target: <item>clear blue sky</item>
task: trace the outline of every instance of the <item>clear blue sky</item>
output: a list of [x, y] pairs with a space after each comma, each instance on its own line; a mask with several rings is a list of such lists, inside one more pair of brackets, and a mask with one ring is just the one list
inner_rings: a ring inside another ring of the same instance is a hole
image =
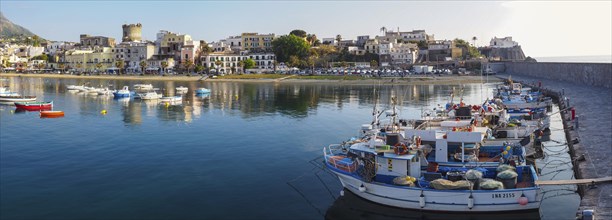
[[55, 1], [1, 0], [0, 9], [8, 19], [27, 28], [45, 38], [53, 40], [78, 41], [80, 34], [99, 35], [113, 37], [120, 41], [123, 23], [143, 23], [143, 38], [154, 41], [156, 32], [163, 30], [189, 34], [195, 39], [211, 42], [244, 32], [286, 34], [294, 29], [302, 29], [321, 38], [342, 35], [345, 39], [363, 35], [373, 36], [382, 33], [378, 30], [383, 26], [389, 29], [404, 31], [423, 28], [430, 34], [434, 34], [436, 39], [471, 39], [473, 35], [479, 38], [476, 45], [486, 45], [492, 37], [512, 36], [523, 48], [526, 55], [535, 57], [552, 56], [612, 55], [612, 1], [575, 2], [569, 1], [518, 2], [448, 1], [426, 2], [422, 1], [223, 1]]

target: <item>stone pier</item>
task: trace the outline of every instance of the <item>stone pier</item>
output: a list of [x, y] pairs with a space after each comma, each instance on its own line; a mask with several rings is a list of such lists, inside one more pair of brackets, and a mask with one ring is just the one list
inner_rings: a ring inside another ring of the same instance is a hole
[[[563, 81], [552, 79], [538, 78], [530, 76], [511, 74], [512, 80], [535, 85], [541, 84], [544, 89], [555, 94], [560, 100], [560, 109], [571, 107], [575, 108], [576, 119], [572, 120], [570, 111], [563, 112], [564, 126], [567, 130], [566, 135], [570, 151], [573, 161], [575, 174], [577, 179], [598, 178], [612, 176], [612, 87], [608, 86], [590, 86], [580, 83]], [[596, 219], [612, 219], [612, 184], [607, 183], [594, 186], [579, 186], [579, 192], [582, 198], [579, 211], [591, 209], [595, 210]], [[497, 77], [507, 79], [510, 75], [502, 74]]]

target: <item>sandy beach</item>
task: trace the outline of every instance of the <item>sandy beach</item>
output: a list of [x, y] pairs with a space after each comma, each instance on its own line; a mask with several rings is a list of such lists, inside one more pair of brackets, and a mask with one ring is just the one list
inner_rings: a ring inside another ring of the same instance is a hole
[[[356, 85], [389, 84], [412, 85], [417, 84], [456, 84], [477, 83], [486, 82], [488, 78], [479, 76], [453, 75], [445, 75], [443, 76], [411, 76], [402, 78], [398, 77], [370, 78], [366, 78], [358, 80], [340, 80], [318, 79], [295, 79], [289, 76], [281, 79], [205, 79], [206, 82], [237, 82], [260, 83], [335, 83]], [[200, 80], [202, 76], [144, 76], [124, 75], [120, 76], [114, 75], [83, 75], [47, 74], [29, 74], [7, 73], [0, 73], [0, 77], [22, 77], [45, 78], [81, 79], [99, 79], [114, 80], [145, 81], [180, 81], [187, 82]], [[501, 80], [496, 77], [490, 75], [487, 82], [498, 82]]]

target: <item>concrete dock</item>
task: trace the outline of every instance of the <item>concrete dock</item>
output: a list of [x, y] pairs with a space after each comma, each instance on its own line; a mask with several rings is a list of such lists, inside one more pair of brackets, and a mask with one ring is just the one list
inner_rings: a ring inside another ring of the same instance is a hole
[[[518, 81], [538, 86], [541, 82], [542, 88], [559, 92], [563, 103], [560, 103], [560, 110], [563, 106], [575, 108], [576, 120], [571, 120], [571, 111], [565, 111], [562, 115], [564, 119], [564, 124], [569, 128], [566, 134], [570, 148], [570, 153], [574, 160], [574, 170], [577, 179], [590, 179], [603, 178], [612, 176], [612, 88], [590, 86], [582, 84], [513, 74], [511, 77], [513, 81]], [[593, 209], [597, 219], [612, 219], [612, 184], [606, 183], [593, 186], [579, 186], [579, 192], [582, 198], [579, 211]], [[500, 73], [499, 78], [507, 79], [509, 75]], [[575, 129], [577, 119], [578, 125]]]

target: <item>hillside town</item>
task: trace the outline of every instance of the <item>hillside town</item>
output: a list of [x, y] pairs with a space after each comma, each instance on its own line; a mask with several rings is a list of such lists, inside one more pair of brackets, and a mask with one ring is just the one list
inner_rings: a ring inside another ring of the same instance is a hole
[[265, 73], [299, 73], [318, 74], [322, 72], [347, 73], [346, 69], [353, 71], [362, 69], [399, 70], [408, 73], [431, 73], [435, 71], [453, 72], [470, 70], [481, 71], [482, 63], [493, 61], [513, 61], [531, 59], [525, 57], [519, 44], [510, 37], [492, 38], [489, 45], [476, 48], [477, 37], [473, 37], [470, 42], [461, 39], [447, 40], [436, 40], [433, 34], [429, 34], [424, 30], [401, 31], [388, 29], [383, 26], [380, 30], [381, 35], [373, 36], [365, 35], [352, 39], [345, 39], [341, 36], [319, 38], [314, 34], [299, 30], [295, 30], [285, 36], [272, 33], [245, 33], [210, 42], [194, 39], [190, 35], [161, 30], [156, 35], [154, 41], [144, 40], [142, 33], [142, 24], [122, 24], [122, 38], [118, 41], [112, 37], [81, 34], [78, 42], [56, 41], [46, 41], [37, 36], [29, 37], [22, 41], [4, 37], [0, 43], [0, 56], [2, 71], [7, 72], [33, 72], [81, 74], [220, 74]]

